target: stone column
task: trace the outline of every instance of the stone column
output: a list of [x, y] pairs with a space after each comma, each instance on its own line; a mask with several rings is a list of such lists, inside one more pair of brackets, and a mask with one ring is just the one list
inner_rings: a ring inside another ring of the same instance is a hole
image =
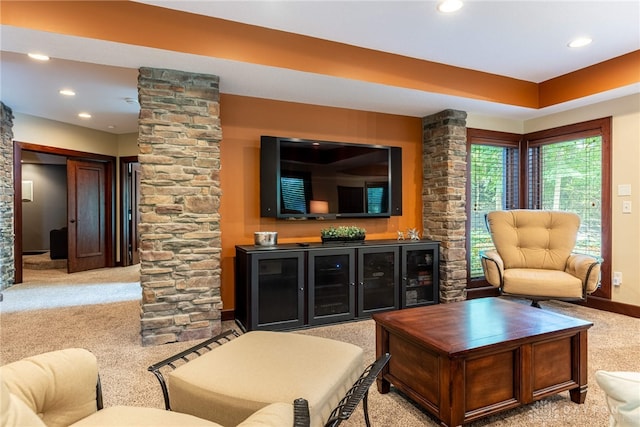
[[219, 207], [221, 194], [219, 178], [221, 129], [219, 115], [219, 78], [215, 76], [162, 69], [140, 68], [138, 85], [140, 105], [138, 146], [141, 167], [140, 234], [141, 283], [142, 289], [141, 324], [142, 344], [148, 345], [207, 338], [220, 332], [222, 303], [220, 293], [221, 245]]
[[466, 171], [467, 167], [466, 156], [466, 111], [446, 110], [439, 113], [423, 118], [423, 220], [424, 238], [441, 241], [440, 270], [440, 298], [443, 303], [458, 301], [466, 299], [466, 281], [467, 273], [466, 250]]
[[3, 103], [0, 102], [0, 290], [5, 289], [13, 285], [15, 280], [14, 239], [14, 192], [13, 187], [14, 183], [13, 168], [13, 118], [12, 110]]

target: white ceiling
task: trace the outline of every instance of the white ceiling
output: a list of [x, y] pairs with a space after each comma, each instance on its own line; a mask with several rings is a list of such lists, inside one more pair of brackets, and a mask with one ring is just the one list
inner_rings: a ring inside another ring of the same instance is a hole
[[[139, 1], [144, 3], [281, 30], [520, 79], [538, 83], [640, 49], [640, 0], [614, 1], [518, 1], [467, 0], [461, 10], [451, 15], [443, 15], [435, 10], [437, 1]], [[537, 110], [291, 70], [122, 44], [2, 26], [0, 34], [1, 101], [18, 112], [114, 133], [136, 132], [138, 106], [126, 101], [137, 98], [137, 69], [141, 66], [176, 69], [220, 75], [220, 90], [225, 93], [421, 117], [449, 107], [475, 114], [525, 120], [595, 102], [640, 92], [640, 84]], [[566, 45], [572, 38], [585, 35], [594, 39], [592, 45], [572, 51]], [[53, 59], [47, 63], [36, 63], [22, 54], [33, 51], [47, 52]], [[63, 100], [57, 90], [72, 87], [78, 96]], [[80, 110], [92, 112], [93, 118], [85, 121], [76, 116]]]

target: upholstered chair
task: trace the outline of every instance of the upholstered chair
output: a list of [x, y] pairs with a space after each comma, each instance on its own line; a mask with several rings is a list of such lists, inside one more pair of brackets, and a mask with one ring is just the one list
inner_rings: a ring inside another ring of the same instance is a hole
[[532, 300], [532, 305], [539, 307], [538, 301], [551, 299], [568, 300], [584, 300], [599, 287], [601, 262], [598, 258], [573, 252], [580, 223], [580, 217], [574, 213], [559, 211], [529, 210], [490, 211], [486, 216], [486, 223], [495, 247], [495, 250], [481, 251], [480, 256], [486, 280], [493, 286], [499, 288], [501, 294], [523, 297]]
[[[223, 427], [216, 423], [187, 414], [156, 408], [121, 406], [102, 408], [102, 399], [96, 358], [91, 352], [76, 347], [32, 356], [0, 367], [0, 426], [7, 427], [87, 427], [91, 426], [110, 427], [135, 426], [162, 427]], [[294, 426], [294, 411], [292, 403], [273, 403], [257, 411], [241, 422], [237, 427]]]

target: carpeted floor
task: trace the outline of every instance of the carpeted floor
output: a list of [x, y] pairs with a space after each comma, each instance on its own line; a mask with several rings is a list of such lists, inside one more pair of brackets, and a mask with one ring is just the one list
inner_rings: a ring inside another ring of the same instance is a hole
[[[146, 370], [148, 366], [190, 346], [195, 343], [177, 343], [154, 347], [141, 347], [140, 342], [140, 311], [138, 298], [140, 294], [136, 266], [126, 268], [80, 273], [50, 278], [49, 283], [42, 278], [25, 277], [25, 283], [3, 291], [4, 301], [0, 303], [0, 364], [5, 364], [33, 354], [69, 347], [83, 347], [93, 352], [98, 358], [106, 407], [119, 404], [162, 407], [161, 391], [155, 377]], [[594, 373], [597, 369], [640, 371], [640, 319], [609, 313], [561, 302], [543, 302], [543, 309], [588, 320], [595, 324], [589, 331], [588, 379], [589, 387], [585, 405], [573, 404], [566, 392], [514, 410], [470, 424], [474, 427], [489, 425], [498, 426], [608, 426], [608, 417], [604, 396], [594, 379]], [[403, 426], [438, 426], [437, 422], [404, 396], [392, 389], [391, 393], [380, 395], [373, 385], [370, 395], [370, 415], [374, 427]], [[328, 337], [356, 344], [365, 350], [367, 364], [375, 359], [375, 333], [373, 320], [360, 321], [303, 330], [298, 333]], [[361, 408], [344, 426], [364, 426]], [[88, 298], [86, 304], [79, 305], [77, 300], [70, 299], [74, 289]], [[95, 303], [108, 297], [116, 299], [108, 303]], [[113, 283], [103, 283], [106, 277], [115, 277]], [[113, 295], [119, 293], [125, 294], [120, 301]], [[225, 322], [223, 327], [234, 327], [233, 322]], [[55, 292], [67, 287], [72, 289], [68, 292]], [[63, 301], [71, 301], [71, 306]]]

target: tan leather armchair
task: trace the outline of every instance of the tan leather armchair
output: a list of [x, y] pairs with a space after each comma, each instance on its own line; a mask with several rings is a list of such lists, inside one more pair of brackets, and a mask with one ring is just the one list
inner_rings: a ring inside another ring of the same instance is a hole
[[[98, 373], [97, 359], [91, 352], [77, 347], [35, 355], [0, 367], [0, 427], [92, 427], [96, 426], [107, 427], [135, 426], [140, 427], [222, 427], [222, 425], [187, 414], [155, 408], [124, 406], [113, 406], [102, 409], [102, 397]], [[261, 427], [270, 426], [277, 427], [294, 425], [294, 406], [290, 403], [273, 403], [259, 410], [238, 425], [238, 427]]]
[[532, 305], [539, 307], [538, 301], [551, 299], [568, 300], [583, 300], [598, 288], [600, 283], [600, 260], [591, 256], [573, 253], [580, 224], [580, 216], [569, 212], [534, 210], [493, 211], [486, 215], [486, 222], [496, 250], [481, 251], [480, 256], [486, 280], [492, 285], [500, 289], [501, 294], [524, 297], [532, 300]]

